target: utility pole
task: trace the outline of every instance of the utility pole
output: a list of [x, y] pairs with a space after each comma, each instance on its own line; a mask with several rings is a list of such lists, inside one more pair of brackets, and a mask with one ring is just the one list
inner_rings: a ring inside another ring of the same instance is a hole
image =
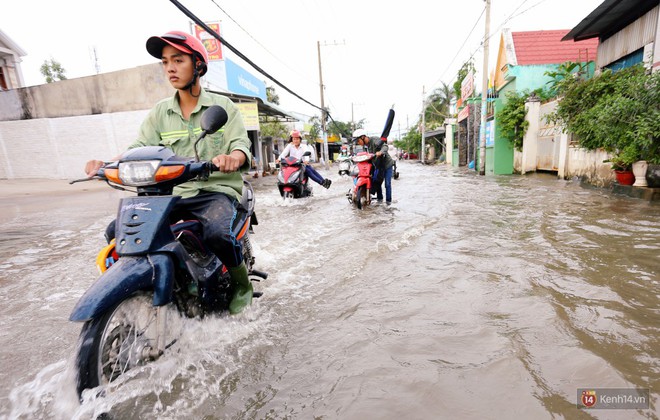
[[[326, 128], [326, 119], [327, 117], [324, 102], [324, 88], [322, 75], [321, 54], [321, 46], [320, 41], [317, 41], [318, 64], [319, 70], [320, 96], [321, 110], [321, 125], [323, 141], [323, 153], [325, 164], [327, 170], [329, 163], [328, 138]], [[325, 43], [324, 46], [333, 45], [342, 45], [337, 43], [329, 44]]]
[[326, 115], [324, 103], [324, 89], [322, 75], [321, 54], [320, 45], [320, 41], [317, 41], [318, 63], [319, 70], [320, 90], [321, 117], [321, 126], [323, 142], [323, 157], [327, 169], [328, 166], [328, 147], [326, 127]]
[[485, 0], [486, 4], [486, 12], [484, 42], [483, 41], [484, 54], [482, 74], [481, 112], [480, 137], [479, 173], [481, 175], [485, 175], [486, 145], [486, 130], [487, 110], [488, 88], [488, 65], [489, 43], [490, 21], [490, 12], [491, 0]]
[[425, 89], [423, 85], [422, 94], [422, 111], [421, 138], [421, 145], [420, 158], [422, 163], [425, 163], [425, 106], [426, 102], [425, 97]]
[[355, 131], [354, 114], [354, 105], [355, 104], [351, 103], [351, 130]]

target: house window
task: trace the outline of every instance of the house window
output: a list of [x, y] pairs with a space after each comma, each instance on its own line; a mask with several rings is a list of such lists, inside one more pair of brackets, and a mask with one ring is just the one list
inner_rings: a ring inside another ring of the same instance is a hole
[[8, 90], [8, 86], [5, 77], [4, 68], [2, 67], [0, 67], [0, 90]]
[[643, 52], [644, 48], [641, 48], [605, 66], [605, 68], [611, 69], [614, 72], [621, 70], [625, 68], [631, 67], [643, 61]]

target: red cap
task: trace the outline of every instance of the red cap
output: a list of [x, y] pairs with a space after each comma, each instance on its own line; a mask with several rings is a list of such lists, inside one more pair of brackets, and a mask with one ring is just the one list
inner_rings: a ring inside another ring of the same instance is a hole
[[151, 55], [158, 59], [162, 59], [162, 51], [165, 45], [169, 45], [187, 54], [193, 55], [198, 59], [208, 64], [208, 55], [206, 49], [199, 39], [193, 36], [184, 32], [178, 31], [171, 31], [161, 36], [153, 36], [148, 39], [146, 43], [146, 49]]

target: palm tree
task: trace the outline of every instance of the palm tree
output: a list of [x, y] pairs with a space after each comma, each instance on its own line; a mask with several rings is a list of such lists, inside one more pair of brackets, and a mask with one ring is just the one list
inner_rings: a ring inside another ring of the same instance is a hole
[[432, 91], [432, 92], [427, 100], [425, 110], [425, 117], [426, 127], [433, 128], [443, 125], [445, 118], [449, 118], [449, 109], [452, 98], [453, 100], [454, 94], [453, 89], [448, 85], [442, 81], [442, 86]]

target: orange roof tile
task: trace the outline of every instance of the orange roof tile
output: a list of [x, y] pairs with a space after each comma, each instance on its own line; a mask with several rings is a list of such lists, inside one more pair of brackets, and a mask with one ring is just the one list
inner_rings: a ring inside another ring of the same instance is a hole
[[551, 64], [559, 64], [568, 61], [578, 62], [595, 61], [597, 54], [598, 38], [594, 38], [577, 42], [569, 41], [561, 42], [561, 40], [570, 30], [551, 30], [519, 32], [511, 32], [514, 45], [514, 49], [518, 65]]

